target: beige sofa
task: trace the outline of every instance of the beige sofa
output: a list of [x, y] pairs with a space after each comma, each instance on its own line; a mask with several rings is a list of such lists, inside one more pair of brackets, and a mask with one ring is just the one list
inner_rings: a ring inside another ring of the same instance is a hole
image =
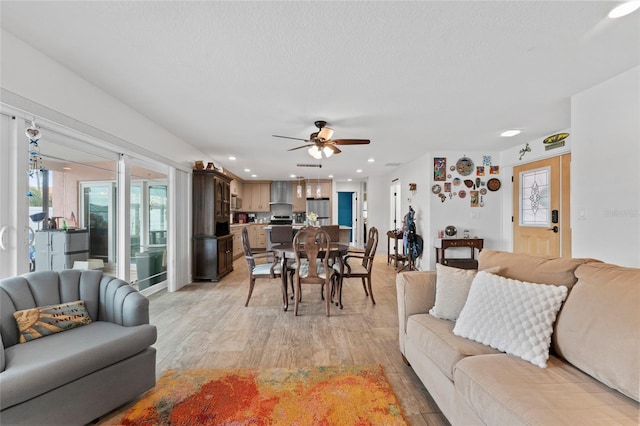
[[522, 281], [568, 286], [569, 292], [555, 321], [547, 367], [542, 368], [524, 360], [454, 334], [455, 322], [436, 318], [428, 313], [435, 300], [437, 281], [436, 271], [413, 271], [398, 274], [396, 281], [399, 319], [399, 341], [402, 355], [415, 371], [444, 414], [453, 425], [481, 424], [494, 425], [515, 425], [640, 424], [639, 394], [640, 390], [640, 269], [625, 268], [587, 259], [547, 258], [487, 250], [479, 255], [479, 271], [499, 266], [495, 274]]

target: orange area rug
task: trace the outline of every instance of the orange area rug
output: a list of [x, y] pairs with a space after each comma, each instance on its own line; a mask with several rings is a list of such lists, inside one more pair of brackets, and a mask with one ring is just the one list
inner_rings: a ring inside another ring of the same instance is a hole
[[158, 381], [155, 388], [146, 393], [124, 416], [119, 424], [126, 425], [322, 425], [408, 425], [381, 365], [358, 366], [313, 367], [295, 369], [167, 370]]

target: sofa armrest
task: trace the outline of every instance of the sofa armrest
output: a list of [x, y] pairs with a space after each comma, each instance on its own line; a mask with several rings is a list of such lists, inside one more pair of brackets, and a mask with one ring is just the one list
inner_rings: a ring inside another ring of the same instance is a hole
[[5, 369], [5, 358], [4, 345], [2, 341], [2, 337], [0, 333], [0, 372], [4, 371]]
[[110, 277], [103, 277], [101, 294], [100, 309], [100, 319], [124, 326], [135, 326], [149, 323], [149, 303], [148, 299], [127, 283], [121, 280]]
[[409, 316], [422, 313], [427, 313], [435, 303], [436, 277], [436, 271], [411, 271], [397, 274], [396, 279], [399, 325], [399, 339], [401, 352], [404, 354], [404, 340], [406, 332], [406, 326]]

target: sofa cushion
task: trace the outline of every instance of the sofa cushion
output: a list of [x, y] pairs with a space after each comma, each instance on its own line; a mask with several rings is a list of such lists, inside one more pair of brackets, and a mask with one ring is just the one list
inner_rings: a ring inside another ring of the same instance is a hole
[[447, 320], [438, 319], [428, 314], [416, 314], [410, 316], [407, 325], [407, 338], [438, 366], [447, 377], [451, 380], [453, 379], [453, 371], [458, 361], [468, 356], [483, 354], [491, 354], [500, 353], [497, 350], [485, 345], [455, 335], [451, 332], [455, 323]]
[[575, 272], [578, 280], [558, 317], [554, 337], [554, 346], [557, 354], [578, 368], [613, 388], [636, 400], [640, 399], [640, 269], [620, 267], [602, 263], [594, 263], [580, 266]]
[[33, 308], [14, 312], [14, 316], [20, 333], [20, 343], [23, 343], [53, 334], [91, 323], [91, 319], [82, 300], [77, 301], [49, 306]]
[[6, 369], [0, 375], [0, 408], [4, 409], [29, 399], [125, 359], [146, 349], [156, 341], [156, 328], [151, 325], [143, 325], [132, 327], [125, 327], [107, 322], [97, 321], [88, 325], [25, 343], [12, 346], [5, 349], [5, 357]]
[[569, 258], [558, 258], [537, 256], [521, 253], [516, 253], [488, 250], [482, 250], [478, 257], [478, 270], [485, 270], [492, 267], [499, 266], [501, 271], [495, 273], [508, 278], [529, 282], [565, 286], [570, 289], [575, 283], [577, 279], [574, 274], [575, 269], [582, 264], [589, 262], [599, 262], [593, 259]]
[[428, 312], [436, 318], [451, 320], [455, 321], [458, 317], [466, 301], [472, 282], [476, 275], [477, 270], [467, 270], [445, 266], [438, 263], [436, 266], [437, 275], [435, 304]]
[[567, 287], [531, 283], [510, 279], [489, 273], [481, 270], [474, 279], [467, 301], [453, 330], [454, 334], [474, 340], [510, 354], [518, 356], [542, 368], [546, 367], [553, 328], [557, 313], [567, 295]]
[[504, 355], [485, 355], [465, 358], [458, 363], [454, 373], [455, 389], [483, 422], [490, 425], [564, 425], [595, 424], [638, 425], [640, 413], [636, 402], [590, 377], [569, 364], [553, 356], [548, 360], [548, 368], [542, 369], [512, 356]]

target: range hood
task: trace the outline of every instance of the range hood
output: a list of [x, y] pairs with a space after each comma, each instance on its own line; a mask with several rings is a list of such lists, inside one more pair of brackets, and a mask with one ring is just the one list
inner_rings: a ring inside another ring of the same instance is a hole
[[279, 204], [283, 204], [292, 205], [292, 187], [291, 182], [287, 181], [273, 181], [271, 184], [271, 192], [270, 190], [271, 198], [270, 205]]

